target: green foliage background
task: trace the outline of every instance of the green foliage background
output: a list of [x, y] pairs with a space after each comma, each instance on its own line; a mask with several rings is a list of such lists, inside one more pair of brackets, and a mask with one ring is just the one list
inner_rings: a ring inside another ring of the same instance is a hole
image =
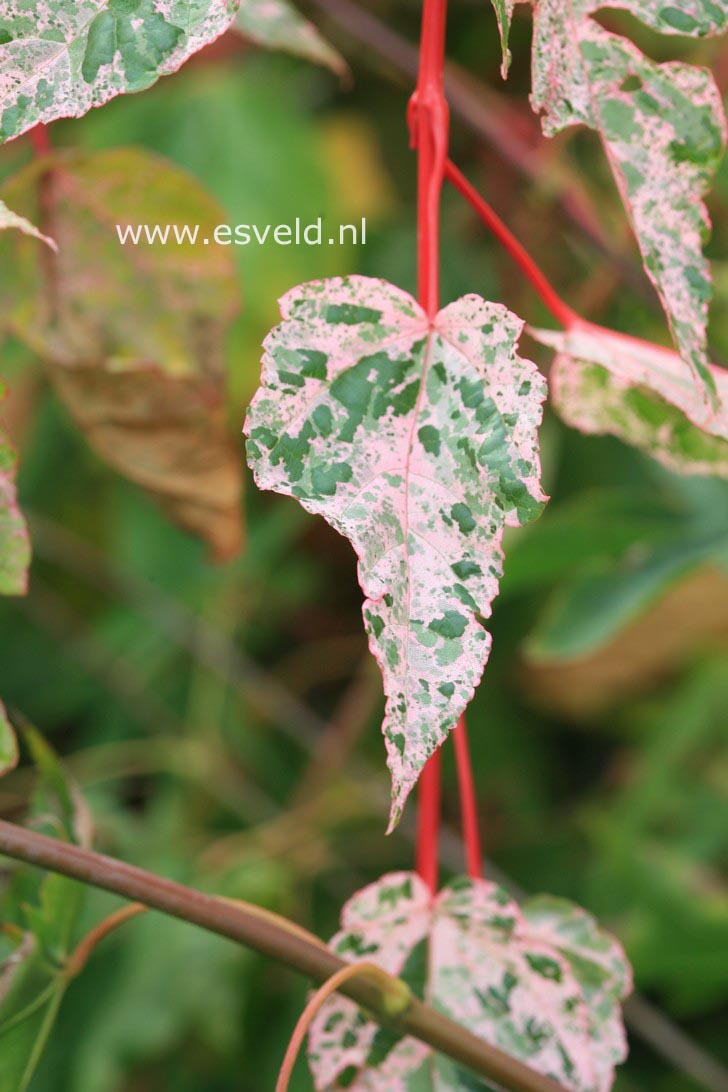
[[[146, 498], [92, 455], [19, 345], [9, 345], [2, 366], [15, 392], [6, 409], [21, 451], [20, 500], [30, 519], [35, 551], [29, 598], [0, 601], [0, 692], [8, 705], [38, 725], [67, 761], [93, 810], [98, 848], [206, 889], [263, 903], [328, 936], [343, 900], [365, 881], [411, 862], [410, 824], [386, 840], [380, 684], [364, 643], [353, 553], [333, 531], [288, 500], [247, 489], [248, 542], [243, 557], [221, 568], [207, 564], [202, 547], [169, 525]], [[503, 591], [493, 618], [494, 652], [469, 717], [487, 859], [516, 885], [575, 898], [618, 934], [633, 961], [639, 990], [728, 1065], [728, 805], [728, 483], [675, 477], [616, 441], [583, 438], [548, 416], [543, 435], [546, 487], [553, 500], [539, 523], [509, 537]], [[358, 270], [414, 289], [414, 167], [403, 120], [409, 85], [366, 47], [333, 33], [355, 70], [352, 90], [304, 63], [243, 48], [216, 49], [142, 95], [121, 98], [81, 120], [53, 126], [54, 141], [90, 149], [141, 144], [187, 168], [222, 202], [229, 223], [369, 220], [366, 247], [242, 247], [237, 254], [244, 309], [227, 349], [231, 432], [237, 433], [257, 379], [260, 339], [277, 318], [275, 299], [299, 281]], [[308, 987], [288, 972], [193, 928], [149, 914], [109, 939], [68, 992], [31, 1092], [266, 1092]], [[538, 171], [526, 177], [453, 117], [454, 154], [529, 247], [569, 302], [597, 322], [662, 342], [666, 334], [594, 137], [580, 133], [543, 144], [527, 106], [529, 19], [514, 21], [512, 79], [501, 89], [494, 19], [481, 5], [454, 3], [448, 51], [457, 62], [488, 79], [482, 112], [532, 148]], [[443, 212], [443, 299], [471, 291], [505, 302], [533, 324], [549, 324], [542, 307], [459, 200], [447, 192]], [[728, 165], [712, 197], [716, 293], [711, 334], [716, 361], [728, 359]], [[689, 1092], [700, 1087], [633, 1034], [631, 1058], [618, 1076], [617, 1091]], [[726, 46], [667, 42], [627, 24], [642, 47], [662, 59], [677, 56], [726, 68]], [[0, 811], [11, 818], [20, 814], [31, 780], [23, 768], [0, 783]], [[619, 260], [605, 258], [563, 211], [576, 196]], [[417, 5], [380, 0], [376, 11], [413, 40], [417, 32]], [[0, 175], [9, 175], [30, 156], [26, 141], [2, 149]], [[452, 763], [447, 754], [445, 810], [451, 830], [458, 820]], [[91, 892], [84, 915], [89, 925], [117, 904], [109, 896]], [[447, 870], [460, 867], [457, 845], [449, 836], [443, 847]], [[524, 338], [523, 347], [546, 367], [549, 354]], [[301, 1065], [293, 1089], [311, 1087]]]

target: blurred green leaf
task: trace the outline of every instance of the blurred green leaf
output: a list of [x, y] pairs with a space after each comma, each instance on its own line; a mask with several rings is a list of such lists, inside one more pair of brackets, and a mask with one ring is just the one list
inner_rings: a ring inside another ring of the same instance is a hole
[[587, 656], [613, 639], [620, 630], [644, 611], [681, 576], [699, 564], [709, 560], [728, 561], [728, 545], [725, 534], [703, 538], [692, 538], [683, 533], [672, 542], [636, 549], [615, 560], [597, 564], [560, 588], [550, 599], [541, 617], [530, 634], [525, 646], [528, 657], [535, 661], [576, 659]]
[[348, 73], [348, 68], [343, 58], [323, 37], [316, 26], [303, 17], [290, 0], [246, 0], [239, 9], [234, 24], [235, 28], [249, 40], [268, 49], [285, 51], [325, 66], [341, 77]]
[[17, 741], [12, 727], [8, 719], [4, 705], [0, 702], [0, 777], [16, 766], [18, 759]]
[[[20, 595], [25, 593], [27, 584], [27, 572], [30, 561], [30, 544], [24, 519], [18, 507], [15, 482], [17, 467], [17, 454], [0, 426], [0, 595]], [[0, 381], [0, 399], [4, 398], [5, 388]]]
[[[85, 895], [84, 885], [57, 874], [33, 875], [27, 884], [27, 872], [37, 872], [26, 865], [17, 865], [3, 899], [2, 914], [11, 916], [1, 924], [7, 944], [0, 970], [0, 1092], [24, 1092], [32, 1077], [46, 1043], [68, 983], [63, 965], [71, 950]], [[88, 841], [89, 828], [84, 806], [52, 750], [32, 726], [25, 726], [22, 733], [37, 767], [38, 781], [27, 821], [69, 841]]]

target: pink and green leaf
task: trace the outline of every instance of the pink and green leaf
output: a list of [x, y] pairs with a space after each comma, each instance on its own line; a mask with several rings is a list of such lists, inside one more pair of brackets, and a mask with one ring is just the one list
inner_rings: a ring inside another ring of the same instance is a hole
[[662, 32], [702, 35], [721, 33], [728, 24], [725, 5], [706, 0], [671, 5], [651, 0], [625, 0], [609, 5], [593, 0], [538, 0], [534, 40], [532, 105], [544, 114], [543, 128], [550, 136], [573, 124], [584, 124], [599, 132], [619, 190], [633, 225], [647, 271], [663, 303], [678, 351], [688, 365], [703, 395], [706, 416], [716, 409], [715, 381], [706, 356], [706, 326], [711, 287], [709, 267], [701, 249], [710, 224], [703, 201], [725, 148], [726, 128], [721, 96], [709, 71], [675, 62], [656, 64], [640, 52], [631, 42], [602, 28], [591, 16], [604, 6], [619, 7]]
[[519, 359], [514, 349], [523, 324], [502, 306], [469, 295], [442, 310], [432, 324], [412, 296], [383, 281], [353, 276], [308, 284], [292, 290], [281, 302], [283, 321], [266, 339], [261, 386], [250, 407], [246, 427], [249, 460], [259, 486], [296, 497], [306, 510], [320, 514], [352, 542], [359, 559], [359, 576], [365, 596], [364, 617], [371, 649], [382, 668], [387, 704], [383, 728], [393, 782], [391, 825], [397, 823], [407, 796], [429, 756], [439, 747], [471, 698], [488, 656], [491, 638], [484, 627], [502, 574], [502, 530], [537, 517], [545, 500], [541, 488], [537, 433], [546, 385], [532, 362]]
[[348, 73], [348, 66], [342, 57], [326, 40], [315, 25], [303, 16], [290, 0], [243, 0], [234, 24], [235, 29], [251, 41], [267, 49], [283, 51], [327, 67], [342, 78]]
[[501, 76], [506, 80], [511, 61], [511, 55], [509, 47], [509, 37], [511, 21], [516, 0], [492, 0], [498, 23], [502, 49], [502, 55]]
[[35, 125], [64, 117], [79, 117], [93, 107], [100, 106], [121, 93], [140, 91], [152, 85], [159, 77], [176, 71], [189, 57], [226, 31], [232, 20], [240, 0], [119, 0], [44, 0], [30, 5], [22, 0], [8, 0], [0, 14], [0, 142], [17, 136]]
[[566, 423], [586, 433], [611, 434], [645, 451], [668, 468], [683, 473], [728, 477], [728, 371], [710, 364], [718, 401], [717, 409], [706, 419], [704, 405], [689, 368], [678, 353], [584, 322], [566, 332], [531, 330], [535, 339], [558, 350], [551, 371], [552, 403]]
[[[485, 880], [455, 879], [434, 898], [417, 874], [394, 872], [359, 892], [343, 909], [341, 929], [330, 946], [345, 959], [371, 961], [405, 980], [416, 995], [482, 1038], [576, 1092], [608, 1092], [614, 1079], [614, 1068], [627, 1054], [619, 1002], [631, 989], [631, 973], [621, 947], [586, 912], [564, 900], [541, 897], [519, 907], [503, 889]], [[317, 1092], [330, 1092], [345, 1087], [353, 1092], [456, 1092], [486, 1086], [415, 1040], [377, 1029], [350, 1001], [338, 995], [327, 1002], [312, 1025], [308, 1055]]]

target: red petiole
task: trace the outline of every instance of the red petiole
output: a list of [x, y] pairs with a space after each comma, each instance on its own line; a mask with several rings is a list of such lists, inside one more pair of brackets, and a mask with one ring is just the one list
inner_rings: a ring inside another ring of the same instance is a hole
[[470, 877], [477, 879], [482, 877], [482, 849], [478, 819], [477, 801], [465, 719], [464, 714], [458, 722], [453, 733], [461, 812], [461, 818], [466, 859], [467, 872]]
[[438, 860], [441, 792], [441, 752], [439, 748], [429, 759], [423, 769], [419, 779], [416, 852], [416, 870], [433, 895], [437, 891], [439, 874]]
[[469, 203], [494, 236], [503, 246], [526, 277], [555, 319], [567, 329], [583, 320], [560, 297], [536, 263], [506, 225], [451, 160], [447, 159], [444, 168], [444, 175]]
[[[440, 198], [448, 149], [448, 110], [443, 88], [447, 0], [424, 0], [421, 31], [419, 72], [416, 89], [409, 103], [408, 118], [411, 146], [416, 148], [418, 156], [417, 207], [418, 291], [419, 302], [432, 321], [439, 310], [439, 248]], [[440, 813], [440, 755], [437, 751], [428, 761], [420, 777], [416, 870], [434, 894], [438, 884], [438, 840]]]
[[[448, 161], [448, 109], [443, 86], [447, 0], [424, 0], [417, 86], [409, 105], [408, 116], [411, 143], [418, 153], [418, 289], [419, 302], [430, 318], [434, 319], [439, 308], [439, 238], [441, 189], [447, 168], [457, 171]], [[440, 816], [440, 755], [437, 751], [427, 762], [420, 779], [416, 865], [418, 873], [434, 893], [438, 884], [438, 840]], [[473, 876], [481, 875], [481, 853], [475, 794], [464, 719], [460, 719], [454, 733], [468, 871]]]
[[29, 135], [35, 154], [40, 157], [52, 154], [52, 148], [48, 132], [48, 127], [44, 124], [40, 123], [30, 130]]

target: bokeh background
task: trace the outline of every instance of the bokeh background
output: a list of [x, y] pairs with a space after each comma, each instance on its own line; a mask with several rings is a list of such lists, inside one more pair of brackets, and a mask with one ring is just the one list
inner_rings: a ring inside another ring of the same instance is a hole
[[[245, 473], [246, 548], [225, 566], [210, 564], [203, 546], [171, 525], [143, 492], [105, 466], [74, 427], [25, 348], [9, 339], [0, 365], [12, 391], [2, 415], [21, 452], [20, 498], [31, 524], [34, 558], [28, 598], [0, 601], [0, 692], [8, 705], [35, 723], [62, 754], [93, 810], [98, 848], [189, 883], [272, 907], [326, 937], [335, 930], [340, 903], [366, 881], [412, 862], [412, 806], [400, 832], [384, 838], [387, 785], [381, 736], [382, 688], [363, 636], [354, 556], [347, 543], [289, 499], [259, 494]], [[728, 482], [674, 476], [615, 440], [581, 437], [547, 414], [542, 443], [549, 506], [539, 523], [508, 535], [506, 576], [492, 621], [495, 648], [469, 716], [484, 844], [491, 872], [517, 888], [576, 898], [619, 935], [634, 965], [639, 996], [629, 1009], [631, 1053], [617, 1080], [617, 1092], [687, 1092], [728, 1089], [728, 696]], [[368, 220], [367, 246], [238, 248], [236, 252], [243, 308], [227, 344], [229, 430], [236, 443], [258, 375], [261, 339], [277, 319], [276, 298], [300, 281], [353, 271], [382, 276], [412, 291], [415, 284], [414, 162], [403, 121], [412, 78], [420, 6], [412, 0], [318, 0], [305, 8], [351, 65], [350, 82], [297, 58], [266, 52], [232, 33], [144, 94], [122, 97], [80, 120], [53, 125], [54, 144], [85, 149], [140, 145], [187, 169], [218, 199], [230, 224]], [[150, 913], [110, 938], [69, 992], [30, 1092], [268, 1092], [308, 985], [291, 973], [193, 928]], [[571, 306], [596, 321], [664, 344], [667, 333], [595, 136], [575, 130], [547, 143], [528, 106], [530, 18], [517, 7], [511, 79], [501, 84], [495, 22], [487, 4], [453, 0], [449, 31], [453, 155], [529, 248]], [[442, 298], [473, 291], [505, 303], [533, 324], [554, 325], [533, 293], [454, 192], [444, 192]], [[711, 197], [716, 294], [710, 327], [714, 361], [728, 362], [728, 165]], [[609, 12], [604, 25], [625, 29], [651, 57], [709, 63], [728, 90], [728, 45], [660, 39], [623, 14]], [[452, 757], [446, 747], [444, 871], [462, 867]], [[0, 783], [0, 811], [11, 818], [21, 811], [32, 776], [23, 768]], [[0, 180], [31, 159], [22, 139], [1, 150]], [[89, 925], [116, 904], [111, 897], [91, 892], [85, 913]], [[547, 370], [549, 355], [524, 336], [522, 347]], [[311, 1088], [303, 1065], [291, 1086], [298, 1092]]]

